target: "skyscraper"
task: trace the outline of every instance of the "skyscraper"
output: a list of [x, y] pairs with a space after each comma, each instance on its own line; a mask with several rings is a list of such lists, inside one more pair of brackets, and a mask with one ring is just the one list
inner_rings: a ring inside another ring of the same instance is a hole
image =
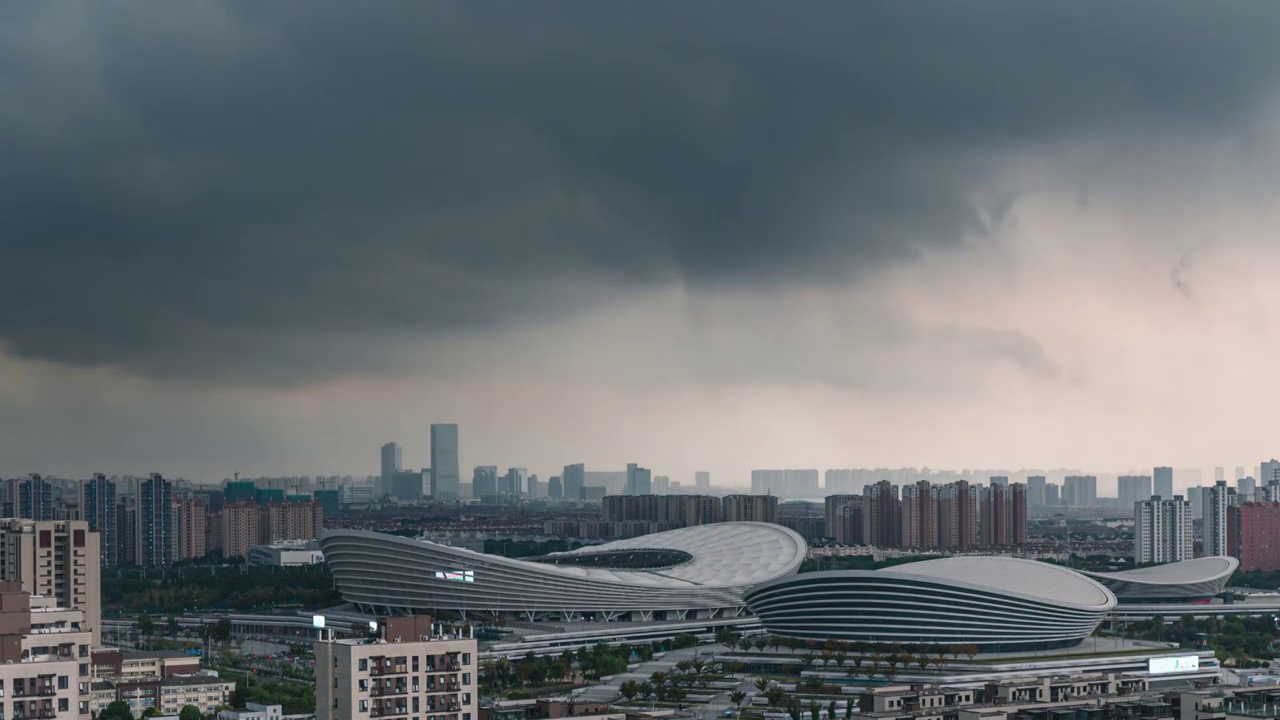
[[649, 469], [640, 467], [634, 463], [628, 463], [626, 473], [626, 487], [625, 494], [630, 495], [648, 495], [652, 493], [651, 471]]
[[1193, 558], [1193, 540], [1191, 504], [1181, 496], [1162, 498], [1157, 496], [1150, 499], [1137, 501], [1134, 505], [1135, 524], [1134, 563], [1158, 563], [1179, 562]]
[[1170, 467], [1155, 467], [1153, 470], [1153, 488], [1152, 495], [1159, 496], [1163, 499], [1171, 498], [1174, 496], [1173, 481], [1173, 469]]
[[432, 498], [438, 501], [452, 502], [458, 500], [460, 483], [459, 466], [459, 439], [458, 426], [454, 424], [432, 424], [430, 429], [431, 435]]
[[81, 501], [82, 519], [88, 523], [89, 530], [98, 533], [102, 568], [111, 568], [118, 565], [118, 542], [116, 528], [117, 517], [116, 500], [116, 483], [97, 472], [93, 477], [82, 484]]
[[695, 471], [695, 491], [699, 493], [704, 493], [709, 491], [711, 486], [710, 481], [710, 473], [707, 471]]
[[562, 473], [563, 491], [563, 497], [568, 500], [575, 501], [579, 499], [582, 489], [585, 485], [585, 466], [581, 463], [564, 466]]
[[529, 490], [527, 482], [529, 476], [526, 468], [518, 467], [511, 467], [504, 475], [499, 483], [499, 493], [515, 497], [527, 495]]
[[978, 541], [977, 526], [978, 511], [976, 489], [966, 481], [960, 480], [938, 488], [939, 545], [949, 550], [974, 548]]
[[1280, 486], [1280, 461], [1274, 459], [1262, 462], [1260, 466], [1260, 476], [1257, 478], [1259, 487], [1265, 487], [1273, 485]]
[[1240, 504], [1242, 504], [1254, 501], [1256, 488], [1256, 482], [1253, 478], [1245, 477], [1236, 479], [1237, 493], [1240, 499]]
[[137, 517], [137, 565], [144, 567], [171, 567], [176, 560], [177, 542], [173, 513], [172, 484], [158, 473], [152, 473], [150, 478], [139, 483]]
[[1127, 509], [1135, 507], [1135, 503], [1152, 498], [1152, 478], [1148, 476], [1119, 476], [1117, 480], [1117, 494], [1121, 506]]
[[1014, 483], [1007, 486], [995, 484], [983, 489], [980, 495], [980, 522], [981, 544], [987, 547], [1005, 547], [1026, 544], [1026, 503], [1025, 486], [1020, 483]]
[[563, 486], [561, 476], [551, 476], [548, 481], [547, 492], [548, 499], [559, 499], [563, 497]]
[[1274, 572], [1280, 569], [1280, 503], [1267, 502], [1249, 504], [1228, 509], [1228, 538], [1229, 554], [1239, 559], [1241, 571], [1253, 571]]
[[1208, 556], [1222, 556], [1230, 554], [1227, 533], [1228, 509], [1234, 505], [1235, 489], [1226, 487], [1226, 481], [1219, 481], [1207, 490], [1207, 495], [1203, 510], [1203, 555]]
[[[380, 460], [380, 483], [376, 494], [380, 497], [391, 492], [392, 475], [402, 470], [402, 451], [397, 442], [388, 442], [381, 447]], [[229, 496], [227, 502], [234, 502]]]

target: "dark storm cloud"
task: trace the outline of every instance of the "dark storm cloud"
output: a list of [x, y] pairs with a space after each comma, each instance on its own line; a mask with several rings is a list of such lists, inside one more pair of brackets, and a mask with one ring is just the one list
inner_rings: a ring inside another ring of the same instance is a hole
[[[69, 4], [11, 2], [0, 10], [0, 243], [8, 296], [0, 310], [0, 344], [20, 355], [78, 364], [113, 364], [154, 375], [309, 376], [372, 363], [366, 342], [398, 336], [431, 337], [582, 308], [617, 288], [669, 281], [803, 283], [839, 280], [984, 228], [979, 218], [1000, 215], [1010, 189], [984, 187], [1003, 157], [1064, 139], [1157, 131], [1201, 137], [1234, 132], [1271, 88], [1280, 64], [1280, 6], [1274, 3], [984, 2], [699, 3], [492, 2]], [[993, 209], [972, 205], [988, 189]]]

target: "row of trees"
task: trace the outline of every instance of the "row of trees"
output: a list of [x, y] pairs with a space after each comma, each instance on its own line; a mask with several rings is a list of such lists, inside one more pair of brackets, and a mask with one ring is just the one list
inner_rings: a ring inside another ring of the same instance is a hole
[[[95, 716], [95, 720], [135, 720], [128, 702], [118, 700], [111, 703]], [[187, 705], [182, 707], [178, 716], [179, 720], [207, 720], [209, 716], [203, 715], [198, 707], [191, 705]], [[145, 709], [140, 718], [149, 718], [161, 715], [160, 711], [154, 707]]]
[[1242, 617], [1238, 615], [1198, 619], [1187, 613], [1176, 620], [1166, 623], [1165, 617], [1157, 616], [1128, 625], [1125, 632], [1141, 639], [1165, 642], [1175, 642], [1184, 647], [1195, 647], [1206, 645], [1214, 649], [1219, 660], [1232, 660], [1237, 667], [1246, 667], [1277, 657], [1274, 645], [1277, 630], [1275, 621], [1269, 616]]
[[630, 679], [622, 683], [619, 689], [624, 698], [629, 702], [637, 699], [675, 702], [679, 708], [683, 708], [683, 702], [696, 685], [706, 689], [714, 679], [722, 676], [724, 672], [735, 668], [725, 668], [721, 663], [709, 661], [701, 658], [677, 662], [671, 672], [654, 672], [647, 681], [639, 682]]
[[[229, 644], [233, 637], [233, 629], [231, 621], [227, 618], [222, 618], [215, 625], [202, 624], [197, 628], [197, 633], [207, 648], [211, 641], [225, 646]], [[142, 637], [144, 642], [148, 642], [162, 631], [156, 620], [146, 613], [142, 613], [138, 618], [136, 623], [138, 631]], [[170, 615], [166, 620], [163, 631], [170, 639], [176, 639], [182, 630], [180, 623], [175, 615]]]
[[127, 567], [104, 571], [102, 575], [103, 608], [110, 612], [145, 612], [159, 615], [180, 614], [191, 609], [245, 611], [281, 605], [316, 607], [341, 602], [328, 566], [321, 564], [296, 567], [225, 565], [210, 566], [186, 565], [161, 570]]

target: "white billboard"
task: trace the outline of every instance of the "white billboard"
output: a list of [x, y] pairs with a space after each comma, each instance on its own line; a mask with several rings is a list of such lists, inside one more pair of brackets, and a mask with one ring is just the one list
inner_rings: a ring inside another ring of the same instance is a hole
[[1160, 674], [1190, 672], [1199, 670], [1199, 655], [1183, 656], [1152, 658], [1148, 660], [1148, 673], [1153, 674]]
[[313, 627], [319, 629], [325, 628], [326, 622], [325, 616], [321, 615], [313, 615], [312, 619]]

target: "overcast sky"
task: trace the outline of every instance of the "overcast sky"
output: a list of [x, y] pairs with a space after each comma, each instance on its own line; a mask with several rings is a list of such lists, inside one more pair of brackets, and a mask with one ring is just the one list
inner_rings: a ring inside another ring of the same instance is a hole
[[462, 465], [520, 465], [544, 476], [573, 461], [608, 470], [636, 461], [681, 482], [708, 468], [717, 483], [745, 482], [751, 467], [1075, 467], [1103, 471], [1156, 466], [1250, 466], [1279, 453], [1280, 355], [1280, 2], [761, 2], [459, 2], [31, 2], [0, 3], [0, 473], [158, 472], [210, 480], [242, 474], [375, 473], [380, 443], [401, 441], [407, 465], [427, 465], [430, 422], [459, 423]]

